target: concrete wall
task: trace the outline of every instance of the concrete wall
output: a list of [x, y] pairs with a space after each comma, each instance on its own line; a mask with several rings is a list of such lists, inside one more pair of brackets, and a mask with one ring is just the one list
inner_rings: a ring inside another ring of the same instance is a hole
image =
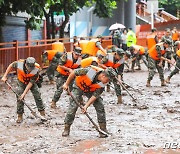
[[136, 4], [135, 0], [129, 0], [126, 2], [123, 1], [125, 0], [120, 0], [117, 4], [117, 9], [113, 11], [114, 13], [113, 17], [109, 18], [100, 18], [93, 14], [92, 15], [93, 9], [91, 8], [87, 8], [85, 7], [81, 10], [72, 16], [71, 15], [70, 22], [70, 37], [76, 36], [80, 37], [85, 36], [94, 36], [101, 35], [106, 36], [104, 35], [109, 35], [109, 28], [112, 24], [117, 23], [125, 24], [127, 28], [128, 27], [132, 27], [135, 32], [136, 20]]

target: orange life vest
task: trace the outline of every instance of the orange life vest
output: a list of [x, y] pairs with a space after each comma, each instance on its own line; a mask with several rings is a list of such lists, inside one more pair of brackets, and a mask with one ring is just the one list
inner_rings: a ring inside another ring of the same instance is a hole
[[161, 50], [161, 55], [164, 55], [166, 51], [165, 50], [163, 45], [163, 41], [162, 43], [159, 43], [152, 47], [148, 52], [150, 57], [155, 60], [160, 60], [160, 58], [158, 58], [158, 54], [156, 48], [157, 45], [160, 46]]
[[59, 50], [46, 50], [45, 53], [47, 53], [47, 59], [50, 61], [52, 61], [53, 58], [58, 51]]
[[86, 48], [89, 41], [87, 40], [80, 40], [78, 43], [80, 48], [82, 49], [82, 53], [81, 51], [82, 54], [86, 54]]
[[61, 42], [54, 42], [56, 43], [52, 43], [52, 50], [58, 50], [60, 52], [64, 52], [64, 44]]
[[109, 53], [107, 54], [108, 60], [104, 65], [108, 67], [117, 68], [122, 64], [124, 63], [124, 59], [122, 59], [115, 63], [114, 60], [114, 53]]
[[180, 56], [180, 48], [176, 53], [178, 56], [179, 58]]
[[135, 53], [138, 53], [138, 51], [140, 55], [141, 55], [145, 54], [145, 50], [143, 46], [135, 45], [131, 45], [134, 47], [135, 51]]
[[23, 67], [24, 69], [24, 60], [19, 60], [17, 63], [17, 74], [18, 80], [25, 84], [28, 84], [30, 80], [33, 76], [37, 74], [40, 68], [40, 65], [36, 63], [35, 64], [35, 68], [28, 74], [25, 73]]
[[95, 66], [90, 66], [90, 68], [86, 75], [80, 76], [76, 76], [75, 81], [76, 85], [82, 90], [85, 92], [93, 92], [97, 89], [105, 87], [108, 84], [103, 84], [102, 82], [94, 83], [93, 82], [93, 81], [95, 78], [97, 74], [98, 73], [102, 71], [103, 71], [103, 69]]
[[147, 36], [147, 41], [148, 49], [151, 49], [155, 44], [156, 46], [156, 42], [155, 39], [156, 35], [152, 34], [151, 34]]
[[[74, 62], [73, 64], [73, 53], [72, 52], [68, 52], [67, 55], [67, 60], [65, 64], [64, 65], [64, 66], [69, 68], [74, 69], [78, 68], [81, 62], [81, 60], [79, 57], [78, 59], [75, 64]], [[70, 74], [69, 71], [64, 70], [64, 69], [59, 66], [57, 67], [57, 71], [61, 74], [65, 76], [68, 76]]]
[[95, 57], [91, 56], [91, 57], [86, 58], [82, 60], [81, 61], [81, 66], [82, 68], [87, 67], [93, 64], [92, 63], [92, 62], [96, 62], [99, 63], [99, 61], [97, 57]]
[[98, 50], [99, 50], [97, 46], [96, 48], [96, 41], [97, 43], [98, 39], [91, 39], [93, 40], [88, 41], [86, 48], [84, 51], [84, 53], [82, 51], [82, 54], [88, 54], [91, 56], [96, 56]]
[[177, 41], [179, 36], [179, 34], [180, 33], [176, 32], [172, 34], [172, 39], [173, 41]]

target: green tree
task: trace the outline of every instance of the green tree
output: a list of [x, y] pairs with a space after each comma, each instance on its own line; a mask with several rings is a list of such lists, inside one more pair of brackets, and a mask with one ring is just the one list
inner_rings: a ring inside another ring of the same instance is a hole
[[[95, 7], [94, 12], [97, 16], [105, 18], [106, 17], [110, 17], [112, 16], [112, 12], [116, 7], [116, 0], [37, 0], [0, 0], [0, 27], [4, 25], [5, 21], [5, 15], [9, 15], [16, 14], [20, 11], [25, 12], [31, 16], [31, 18], [30, 18], [25, 21], [27, 26], [27, 28], [34, 29], [35, 29], [39, 28], [39, 24], [41, 23], [43, 16], [45, 16], [47, 24], [47, 38], [50, 38], [50, 25], [52, 25], [52, 32], [54, 32], [54, 26], [53, 13], [56, 12], [64, 12], [65, 19], [62, 24], [60, 28], [60, 38], [64, 37], [64, 29], [69, 20], [69, 19], [72, 14], [77, 12], [77, 11], [85, 6], [90, 6], [94, 5]], [[54, 33], [52, 37], [55, 37]], [[51, 19], [51, 24], [50, 21], [50, 17]]]
[[180, 1], [178, 0], [159, 0], [160, 7], [164, 8], [166, 12], [167, 11], [169, 13], [174, 14], [172, 15], [177, 16], [177, 13], [180, 9]]

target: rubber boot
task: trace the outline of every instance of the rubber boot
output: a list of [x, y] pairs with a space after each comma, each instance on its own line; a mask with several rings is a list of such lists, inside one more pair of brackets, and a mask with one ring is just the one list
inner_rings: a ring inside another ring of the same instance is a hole
[[168, 78], [164, 81], [167, 83], [170, 83], [170, 77], [166, 77]]
[[166, 86], [165, 80], [161, 80], [161, 86]]
[[53, 101], [51, 103], [51, 108], [55, 109], [56, 107], [56, 103], [57, 102]]
[[43, 110], [41, 111], [39, 111], [41, 116], [44, 116], [45, 118], [45, 111]]
[[70, 130], [70, 126], [72, 125], [65, 124], [64, 130], [62, 134], [63, 137], [69, 136]]
[[55, 82], [54, 80], [50, 80], [49, 83], [50, 84], [52, 85], [56, 83]]
[[120, 96], [122, 95], [118, 96], [118, 100], [117, 104], [122, 104], [122, 96]]
[[150, 81], [151, 80], [147, 80], [147, 82], [146, 87], [150, 87], [151, 86]]
[[[106, 123], [99, 123], [99, 126], [101, 130], [107, 133], [108, 133], [106, 126]], [[100, 133], [99, 132], [100, 137], [99, 135], [100, 138], [104, 138], [108, 136], [107, 135]]]
[[110, 85], [107, 85], [107, 90], [105, 91], [110, 92]]
[[18, 116], [16, 122], [17, 123], [21, 123], [23, 120], [23, 114], [18, 114]]

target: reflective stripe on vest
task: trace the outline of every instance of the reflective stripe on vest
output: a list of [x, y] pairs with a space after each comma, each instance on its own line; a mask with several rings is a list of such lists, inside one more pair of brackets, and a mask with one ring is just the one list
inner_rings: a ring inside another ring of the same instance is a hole
[[95, 91], [95, 90], [100, 88], [104, 88], [107, 84], [103, 84], [102, 82], [94, 83], [92, 83], [98, 72], [99, 73], [101, 71], [103, 71], [103, 69], [93, 66], [91, 66], [91, 67], [87, 73], [86, 75], [80, 76], [76, 76], [75, 82], [76, 80], [76, 85], [82, 90], [85, 92], [91, 92]]
[[24, 65], [24, 60], [19, 60], [17, 64], [17, 74], [18, 80], [25, 84], [28, 84], [31, 78], [38, 73], [39, 69], [39, 64], [36, 63], [35, 66], [35, 68], [28, 74], [25, 73], [23, 69]]
[[151, 48], [148, 52], [150, 57], [155, 60], [160, 60], [160, 58], [158, 58], [158, 52], [157, 54], [156, 46], [160, 46], [161, 50], [161, 55], [164, 55], [165, 54], [165, 50], [163, 44], [164, 43], [159, 43], [157, 44]]
[[[64, 65], [64, 66], [69, 68], [74, 69], [78, 68], [81, 62], [81, 60], [79, 57], [76, 62], [77, 63], [73, 63], [73, 54], [72, 56], [73, 53], [72, 52], [68, 52], [67, 55], [67, 60], [65, 64]], [[70, 74], [69, 71], [62, 69], [59, 65], [57, 68], [57, 71], [61, 74], [65, 76], [68, 76]]]
[[119, 60], [119, 61], [115, 63], [114, 60], [114, 54], [110, 53], [109, 55], [108, 53], [108, 59], [107, 63], [104, 64], [105, 66], [115, 68], [119, 67], [120, 65], [124, 63], [124, 59], [123, 58]]

